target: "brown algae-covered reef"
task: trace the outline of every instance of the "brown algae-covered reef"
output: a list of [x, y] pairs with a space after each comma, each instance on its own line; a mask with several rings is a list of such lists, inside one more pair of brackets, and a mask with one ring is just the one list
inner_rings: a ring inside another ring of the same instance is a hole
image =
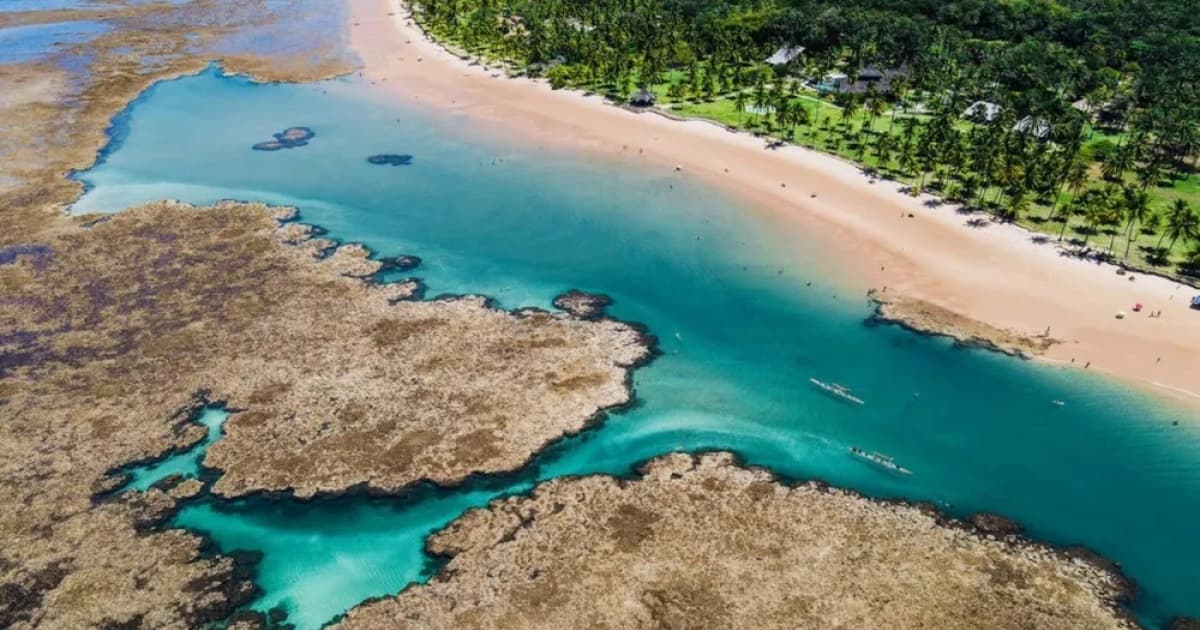
[[[179, 499], [194, 494], [196, 483], [108, 498], [118, 479], [105, 475], [125, 465], [199, 442], [204, 430], [190, 420], [202, 395], [225, 398], [244, 409], [218, 453], [230, 457], [224, 486], [242, 491], [296, 487], [301, 492], [339, 489], [369, 480], [395, 487], [426, 476], [450, 482], [475, 470], [516, 467], [543, 443], [590, 422], [603, 407], [624, 403], [629, 396], [622, 361], [636, 362], [644, 349], [640, 332], [616, 323], [593, 326], [560, 317], [525, 317], [494, 311], [476, 300], [394, 304], [419, 290], [418, 284], [374, 285], [357, 280], [380, 269], [364, 247], [312, 239], [306, 225], [277, 223], [290, 213], [254, 204], [223, 204], [207, 210], [173, 203], [153, 204], [112, 217], [69, 218], [61, 211], [82, 189], [63, 175], [90, 165], [109, 137], [103, 132], [117, 113], [156, 80], [201, 71], [212, 58], [261, 80], [310, 80], [344, 72], [352, 67], [334, 41], [306, 39], [301, 52], [285, 46], [269, 55], [249, 54], [228, 43], [249, 32], [288, 38], [288, 22], [324, 3], [291, 6], [286, 13], [254, 0], [239, 3], [198, 0], [184, 4], [119, 5], [92, 10], [2, 14], [3, 25], [78, 19], [104, 20], [111, 28], [91, 42], [32, 63], [0, 64], [0, 134], [0, 213], [7, 229], [0, 233], [0, 518], [0, 627], [185, 627], [223, 618], [254, 593], [233, 559], [203, 554], [198, 536], [160, 527]], [[515, 369], [527, 351], [540, 363], [526, 374], [488, 373], [497, 365]], [[547, 426], [517, 430], [509, 411]], [[533, 410], [512, 405], [524, 391], [539, 397]], [[470, 340], [470, 355], [446, 361], [442, 346], [461, 352]], [[288, 458], [316, 460], [288, 474]], [[437, 393], [462, 385], [465, 399]], [[434, 411], [436, 404], [461, 413], [455, 418]], [[433, 419], [442, 423], [424, 429], [412, 424]], [[374, 431], [369, 444], [351, 434]], [[360, 347], [337, 346], [339, 334]], [[489, 346], [491, 333], [511, 336]], [[508, 450], [526, 440], [529, 451]], [[82, 72], [70, 59], [87, 59]], [[327, 395], [342, 384], [340, 399]]]
[[949, 337], [961, 346], [976, 347], [1024, 358], [1032, 358], [1043, 354], [1059, 341], [1046, 335], [1028, 334], [1000, 328], [960, 314], [930, 302], [913, 297], [872, 292], [870, 297], [876, 306], [876, 313], [870, 318], [873, 322], [895, 324], [921, 334]]
[[[336, 40], [292, 33], [291, 24], [328, 5], [307, 0], [281, 8], [263, 1], [193, 0], [183, 4], [111, 2], [102, 9], [0, 13], [0, 26], [71, 20], [102, 20], [111, 27], [87, 43], [32, 62], [0, 64], [0, 216], [0, 535], [0, 627], [191, 628], [224, 618], [255, 595], [243, 561], [206, 552], [200, 537], [162, 525], [180, 501], [204, 491], [195, 479], [113, 496], [119, 467], [198, 443], [205, 431], [192, 420], [200, 404], [221, 400], [236, 410], [204, 462], [222, 472], [211, 491], [225, 497], [258, 492], [308, 497], [360, 488], [392, 493], [422, 479], [455, 484], [475, 472], [513, 471], [551, 440], [584, 429], [607, 409], [630, 401], [629, 370], [648, 357], [650, 341], [637, 327], [603, 318], [604, 297], [571, 292], [557, 305], [569, 314], [497, 311], [475, 296], [414, 303], [420, 284], [363, 282], [382, 268], [365, 247], [316, 238], [286, 210], [232, 201], [204, 209], [171, 202], [152, 203], [111, 217], [68, 218], [62, 211], [82, 190], [67, 174], [94, 163], [113, 117], [153, 82], [203, 70], [212, 60], [262, 81], [319, 79], [354, 68]], [[841, 620], [862, 627], [931, 622], [941, 627], [974, 627], [985, 616], [1049, 628], [1073, 616], [1098, 628], [1123, 626], [1107, 602], [1119, 596], [1115, 578], [1034, 545], [994, 541], [939, 524], [918, 512], [812, 486], [789, 488], [721, 459], [672, 456], [655, 462], [641, 481], [623, 482], [601, 477], [549, 482], [530, 498], [511, 499], [467, 515], [431, 541], [432, 550], [455, 557], [434, 583], [353, 611], [346, 623], [359, 624], [415, 611], [425, 628], [450, 619], [465, 626], [544, 625], [569, 613], [631, 626], [646, 620], [684, 627], [688, 620], [769, 625], [780, 609], [760, 606], [769, 594], [790, 614], [823, 628]], [[846, 586], [856, 571], [892, 590], [894, 605]], [[477, 593], [479, 600], [447, 617], [445, 593]], [[250, 34], [279, 44], [264, 54], [238, 46]], [[1002, 598], [1044, 597], [1023, 617]], [[482, 558], [495, 562], [502, 580], [479, 577]], [[936, 590], [927, 602], [909, 599], [919, 587]], [[727, 565], [706, 550], [732, 548]], [[838, 544], [814, 547], [817, 532]], [[891, 559], [907, 582], [880, 562]], [[584, 576], [591, 586], [567, 587]]]
[[527, 496], [503, 499], [466, 514], [429, 540], [428, 549], [450, 559], [433, 581], [352, 609], [336, 627], [340, 630], [411, 628], [547, 628], [580, 627], [635, 628], [871, 628], [1120, 629], [1136, 627], [1113, 602], [1124, 597], [1127, 584], [1117, 575], [1069, 555], [1012, 536], [996, 537], [959, 523], [950, 523], [914, 506], [876, 501], [818, 484], [784, 485], [763, 470], [739, 467], [731, 454], [669, 455], [649, 462], [634, 481], [597, 476], [548, 481]]
[[[224, 495], [289, 490], [302, 497], [361, 486], [393, 492], [422, 479], [455, 483], [474, 473], [517, 469], [546, 443], [583, 428], [603, 409], [629, 401], [628, 369], [649, 355], [648, 340], [638, 328], [613, 321], [589, 322], [543, 313], [514, 314], [491, 309], [479, 297], [408, 302], [404, 287], [360, 281], [361, 253], [315, 259], [290, 223], [281, 231], [277, 219], [290, 213], [257, 204], [223, 203], [206, 209], [162, 201], [127, 210], [113, 217], [79, 219], [87, 226], [44, 241], [49, 254], [18, 254], [0, 268], [0, 378], [0, 450], [0, 538], [4, 540], [1, 589], [21, 594], [14, 609], [0, 612], [5, 624], [70, 619], [75, 627], [127, 621], [155, 611], [155, 628], [188, 623], [237, 602], [225, 596], [232, 569], [227, 560], [197, 560], [198, 539], [179, 531], [134, 536], [138, 521], [152, 521], [134, 499], [94, 502], [93, 493], [114, 487], [104, 479], [108, 470], [197, 442], [204, 432], [189, 420], [198, 394], [240, 410], [224, 425], [225, 435], [209, 452], [204, 463], [224, 471], [213, 490]], [[170, 510], [172, 497], [154, 489], [155, 515]], [[200, 613], [193, 580], [212, 586]]]

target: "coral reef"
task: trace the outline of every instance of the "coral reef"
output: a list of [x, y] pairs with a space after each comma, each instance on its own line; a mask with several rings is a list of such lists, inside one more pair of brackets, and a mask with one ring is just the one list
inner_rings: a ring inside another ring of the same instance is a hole
[[555, 307], [581, 319], [597, 319], [604, 316], [606, 308], [612, 303], [612, 299], [606, 295], [586, 293], [577, 289], [573, 289], [556, 297], [552, 302]]
[[367, 157], [367, 161], [371, 164], [378, 165], [405, 166], [410, 165], [413, 159], [413, 155], [403, 154], [378, 154]]
[[195, 537], [180, 531], [150, 533], [176, 501], [201, 490], [193, 481], [166, 480], [158, 489], [94, 502], [95, 493], [109, 493], [122, 483], [107, 472], [197, 443], [207, 431], [192, 419], [205, 401], [226, 401], [234, 412], [204, 463], [224, 470], [213, 490], [223, 494], [292, 490], [302, 497], [363, 485], [392, 492], [423, 478], [452, 484], [477, 471], [505, 471], [518, 467], [546, 443], [587, 426], [604, 409], [629, 401], [628, 369], [648, 356], [647, 340], [637, 328], [614, 321], [586, 322], [547, 313], [514, 314], [489, 308], [484, 299], [470, 297], [426, 302], [401, 301], [409, 287], [358, 280], [377, 265], [360, 245], [343, 245], [321, 259], [306, 244], [307, 225], [278, 222], [294, 213], [257, 204], [222, 203], [207, 209], [161, 201], [107, 217], [78, 219], [82, 226], [41, 242], [55, 254], [42, 260], [22, 254], [0, 268], [0, 403], [5, 419], [0, 429], [0, 592], [16, 593], [13, 604], [0, 599], [0, 625], [78, 627], [137, 622], [148, 627], [178, 627], [225, 612], [244, 597], [228, 559], [203, 559]]
[[253, 150], [270, 152], [275, 151], [306, 146], [311, 139], [315, 136], [315, 132], [307, 127], [297, 126], [295, 127], [290, 127], [280, 132], [273, 134], [273, 140], [260, 142], [251, 146]]
[[1123, 629], [1136, 627], [1113, 603], [1126, 595], [1126, 583], [1105, 569], [1012, 536], [997, 538], [910, 506], [877, 501], [814, 483], [788, 487], [763, 470], [739, 468], [730, 454], [674, 455], [653, 460], [633, 482], [598, 476], [550, 481], [536, 488], [532, 496], [497, 500], [485, 509], [470, 511], [430, 540], [429, 549], [450, 559], [434, 581], [353, 609], [334, 627], [343, 630], [411, 628], [836, 628]]
[[982, 348], [1024, 358], [1031, 358], [1043, 354], [1059, 340], [1043, 335], [1027, 334], [1016, 331], [1002, 329], [960, 314], [930, 302], [912, 297], [871, 292], [871, 298], [877, 305], [876, 313], [871, 317], [874, 322], [896, 324], [918, 333], [949, 337], [962, 346]]

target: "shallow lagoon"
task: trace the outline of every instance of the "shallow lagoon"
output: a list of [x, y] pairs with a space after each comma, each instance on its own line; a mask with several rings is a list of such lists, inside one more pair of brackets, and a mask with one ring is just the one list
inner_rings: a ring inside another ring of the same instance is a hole
[[160, 460], [142, 465], [130, 467], [128, 472], [130, 476], [122, 490], [147, 490], [157, 483], [175, 475], [179, 475], [184, 478], [198, 478], [202, 471], [200, 461], [207, 447], [220, 438], [222, 425], [229, 414], [223, 407], [205, 407], [194, 420], [206, 428], [207, 432], [206, 436], [202, 441], [186, 452], [176, 454]]
[[64, 21], [41, 24], [0, 28], [0, 64], [37, 61], [48, 57], [64, 47], [83, 43], [91, 40], [108, 30], [108, 25], [99, 21]]
[[[223, 549], [262, 549], [260, 610], [282, 603], [300, 628], [315, 628], [366, 597], [393, 592], [434, 570], [422, 550], [424, 537], [467, 509], [500, 494], [526, 491], [534, 480], [597, 471], [624, 474], [636, 463], [670, 450], [723, 448], [794, 478], [817, 477], [873, 495], [933, 500], [956, 513], [991, 510], [1021, 521], [1040, 539], [1084, 544], [1120, 561], [1145, 590], [1135, 608], [1149, 622], [1177, 612], [1200, 616], [1200, 541], [1193, 531], [1200, 518], [1200, 431], [1191, 412], [1168, 407], [1092, 374], [1049, 368], [863, 322], [870, 311], [862, 296], [839, 283], [817, 240], [796, 242], [752, 209], [681, 175], [637, 163], [595, 159], [497, 140], [465, 119], [385, 104], [365, 86], [342, 82], [298, 86], [260, 85], [211, 73], [155, 86], [116, 122], [116, 143], [100, 166], [82, 176], [92, 187], [74, 211], [113, 211], [139, 201], [166, 197], [201, 203], [236, 197], [298, 206], [305, 221], [322, 225], [335, 237], [367, 244], [382, 255], [417, 254], [425, 263], [411, 272], [439, 293], [484, 293], [507, 307], [548, 306], [553, 296], [571, 287], [611, 294], [613, 316], [645, 323], [661, 340], [662, 356], [635, 375], [639, 405], [609, 418], [601, 428], [557, 443], [518, 476], [470, 482], [458, 490], [421, 489], [398, 499], [356, 498], [314, 503], [249, 501], [193, 503], [179, 514], [178, 524], [209, 533]], [[306, 147], [270, 153], [250, 151], [252, 143], [293, 124], [311, 127], [318, 134]], [[850, 444], [888, 453], [916, 474], [900, 478], [847, 454]], [[862, 408], [843, 404], [810, 387], [808, 377], [845, 383], [868, 403]], [[405, 168], [380, 168], [364, 159], [379, 152], [412, 154]]]

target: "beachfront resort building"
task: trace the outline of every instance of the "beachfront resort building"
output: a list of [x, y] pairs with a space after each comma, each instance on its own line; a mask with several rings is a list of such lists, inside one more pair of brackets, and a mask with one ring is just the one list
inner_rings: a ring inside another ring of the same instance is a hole
[[962, 114], [962, 118], [980, 122], [990, 123], [998, 118], [1002, 110], [1001, 106], [997, 104], [985, 101], [974, 101]]
[[1028, 134], [1040, 140], [1045, 139], [1051, 134], [1051, 125], [1046, 119], [1040, 118], [1035, 118], [1031, 116], [1026, 116], [1012, 126], [1012, 132]]
[[784, 46], [775, 51], [771, 56], [766, 59], [766, 63], [775, 66], [780, 66], [788, 64], [801, 56], [805, 49], [803, 46], [790, 45]]
[[908, 75], [907, 65], [903, 64], [897, 68], [880, 70], [872, 66], [868, 66], [858, 71], [852, 81], [847, 74], [837, 73], [827, 75], [818, 83], [814, 87], [822, 93], [864, 93], [873, 90], [878, 93], [890, 92], [894, 80]]

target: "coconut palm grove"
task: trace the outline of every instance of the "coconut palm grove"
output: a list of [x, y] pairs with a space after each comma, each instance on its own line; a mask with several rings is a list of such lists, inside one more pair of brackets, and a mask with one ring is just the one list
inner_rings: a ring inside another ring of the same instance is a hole
[[1200, 179], [1195, 172], [1200, 146], [1200, 96], [1194, 75], [1200, 64], [1200, 16], [1186, 0], [935, 0], [895, 2], [870, 0], [426, 0], [415, 6], [415, 17], [434, 35], [513, 72], [545, 77], [555, 86], [601, 92], [613, 100], [657, 107], [676, 116], [704, 118], [761, 135], [768, 141], [804, 144], [860, 163], [867, 173], [907, 181], [913, 193], [928, 192], [997, 220], [1014, 221], [1066, 244], [1073, 253], [1193, 280], [1200, 272]]

